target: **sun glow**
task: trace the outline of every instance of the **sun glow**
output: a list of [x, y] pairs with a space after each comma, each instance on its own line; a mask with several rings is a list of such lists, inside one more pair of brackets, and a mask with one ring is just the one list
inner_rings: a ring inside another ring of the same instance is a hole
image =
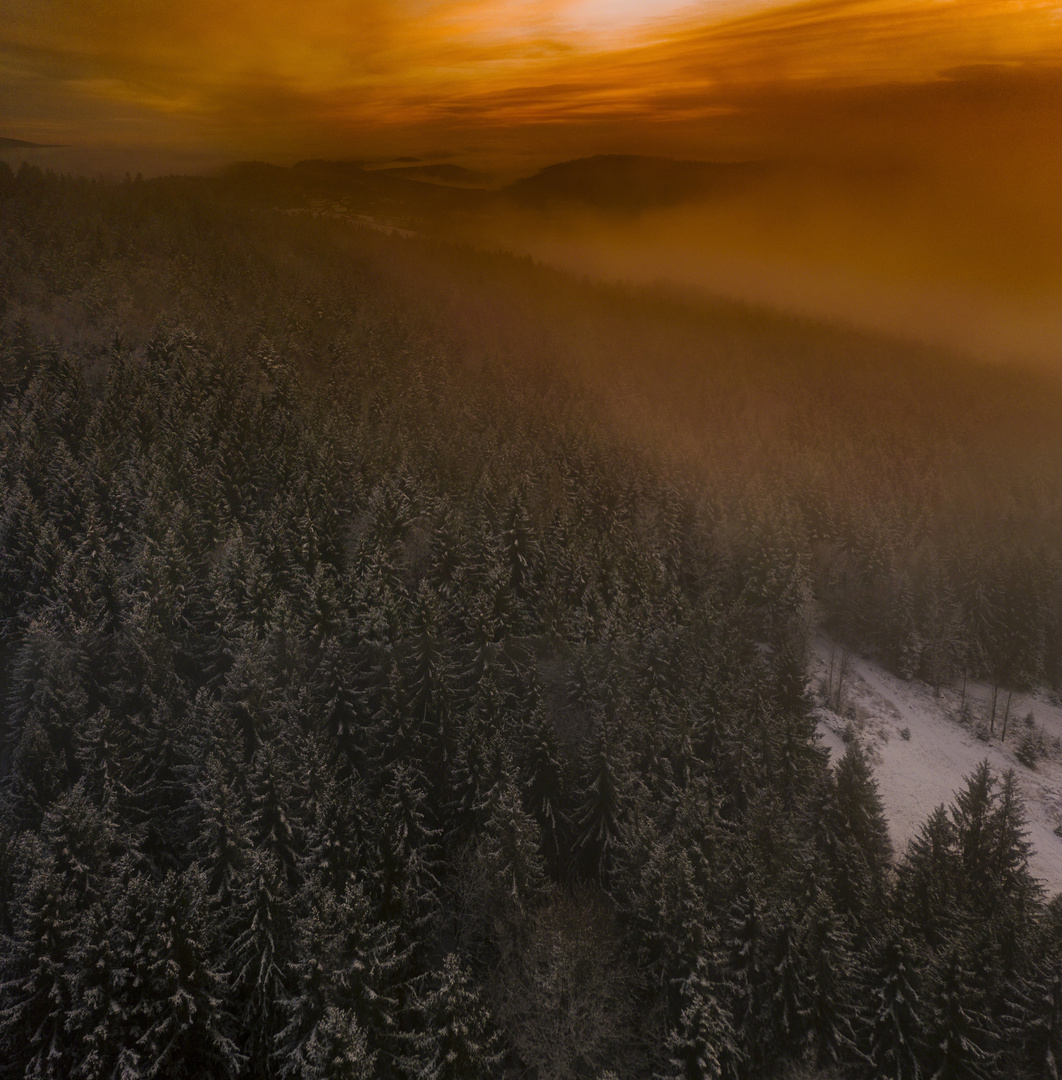
[[797, 3], [588, 0], [323, 0], [296, 10], [281, 0], [187, 1], [179, 5], [153, 0], [16, 0], [0, 29], [0, 131], [31, 139], [43, 129], [66, 141], [130, 138], [296, 154], [346, 142], [413, 145], [429, 133], [457, 144], [484, 137], [518, 139], [520, 132], [544, 123], [584, 141], [589, 118], [598, 126], [591, 144], [611, 147], [627, 138], [633, 150], [651, 125], [673, 128], [727, 114], [765, 87], [796, 88], [934, 81], [950, 70], [980, 65], [1062, 64], [1062, 26], [1055, 3], [1014, 3], [1009, 0], [803, 0]]

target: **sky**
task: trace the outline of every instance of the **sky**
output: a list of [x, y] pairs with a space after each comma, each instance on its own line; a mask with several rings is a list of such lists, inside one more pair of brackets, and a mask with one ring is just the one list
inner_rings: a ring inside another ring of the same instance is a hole
[[1062, 6], [1055, 0], [807, 0], [778, 4], [752, 0], [306, 0], [4, 0], [0, 28], [0, 135], [46, 143], [116, 145], [222, 152], [281, 161], [306, 156], [476, 156], [554, 159], [580, 152], [656, 152], [684, 156], [755, 156], [785, 144], [794, 101], [804, 119], [798, 127], [812, 145], [843, 119], [855, 132], [860, 120], [835, 111], [870, 106], [851, 95], [862, 87], [932, 87], [984, 69], [1043, 79], [1062, 65]]

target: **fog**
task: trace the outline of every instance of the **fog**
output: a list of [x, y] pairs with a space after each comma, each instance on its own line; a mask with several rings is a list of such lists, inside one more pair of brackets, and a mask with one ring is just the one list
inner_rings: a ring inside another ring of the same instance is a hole
[[558, 198], [548, 212], [512, 207], [479, 224], [480, 236], [581, 274], [603, 279], [667, 283], [955, 347], [983, 359], [1025, 362], [1059, 370], [1062, 357], [1062, 192], [1062, 68], [996, 68], [958, 70], [925, 84], [747, 94], [732, 114], [717, 119], [710, 140], [684, 147], [684, 159], [761, 162], [742, 184], [647, 209], [633, 201], [626, 214], [590, 201]]
[[[437, 234], [488, 249], [513, 251], [594, 280], [666, 285], [958, 349], [980, 359], [1062, 370], [1062, 142], [1062, 68], [1026, 66], [958, 70], [923, 84], [747, 90], [707, 126], [658, 125], [604, 141], [587, 136], [578, 149], [554, 132], [548, 155], [532, 130], [478, 142], [476, 150], [419, 158], [439, 166], [491, 171], [480, 192], [451, 190], [384, 173], [293, 176], [285, 206], [325, 196], [344, 205], [352, 216], [410, 232]], [[0, 150], [15, 169], [22, 160], [56, 171], [111, 178], [212, 172], [237, 154], [202, 150], [69, 147]], [[610, 158], [592, 158], [580, 172], [552, 176], [533, 190], [506, 187], [523, 166], [527, 177], [532, 149], [547, 163], [602, 152], [628, 155], [626, 169], [610, 172]], [[720, 180], [709, 163], [749, 163]], [[270, 179], [270, 192], [288, 182], [280, 174]]]
[[599, 280], [674, 286], [958, 349], [983, 360], [1013, 362], [1057, 368], [1062, 353], [1062, 232], [1057, 211], [1038, 204], [999, 206], [995, 190], [970, 185], [948, 188], [945, 176], [903, 171], [868, 175], [779, 166], [742, 192], [629, 215], [608, 214], [575, 205], [547, 210], [505, 209], [479, 225], [479, 242], [500, 244], [576, 274]]

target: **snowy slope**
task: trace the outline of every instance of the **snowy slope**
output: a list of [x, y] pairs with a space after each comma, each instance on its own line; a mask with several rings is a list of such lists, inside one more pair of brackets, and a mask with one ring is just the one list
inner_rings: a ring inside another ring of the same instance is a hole
[[[1049, 741], [1062, 736], [1062, 709], [1043, 693], [1012, 695], [1006, 745], [999, 742], [1000, 720], [1006, 700], [1005, 692], [997, 705], [996, 737], [985, 742], [975, 734], [976, 720], [988, 717], [991, 694], [987, 687], [970, 683], [966, 690], [975, 721], [971, 727], [959, 723], [960, 687], [943, 689], [938, 699], [924, 683], [899, 679], [871, 661], [852, 655], [842, 695], [841, 715], [824, 707], [819, 709], [819, 730], [835, 761], [845, 751], [841, 734], [849, 723], [867, 752], [879, 786], [897, 855], [901, 854], [934, 808], [940, 803], [951, 804], [956, 791], [985, 757], [998, 773], [1013, 768], [1025, 797], [1028, 816], [1028, 836], [1034, 847], [1029, 866], [1051, 895], [1062, 890], [1062, 838], [1053, 831], [1062, 823], [1062, 755], [1054, 754], [1031, 769], [1019, 763], [1013, 751], [1028, 729], [1024, 718], [1030, 713]], [[813, 689], [825, 683], [832, 664], [835, 680], [842, 650], [821, 637], [814, 644], [810, 665]], [[900, 734], [907, 728], [909, 740]]]

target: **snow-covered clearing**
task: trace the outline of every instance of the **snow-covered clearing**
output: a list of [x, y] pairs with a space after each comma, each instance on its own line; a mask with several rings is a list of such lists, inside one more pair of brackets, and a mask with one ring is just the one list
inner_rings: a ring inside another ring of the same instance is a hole
[[[1006, 691], [998, 695], [995, 737], [983, 742], [976, 732], [979, 720], [990, 714], [991, 688], [969, 682], [966, 693], [975, 723], [968, 726], [958, 722], [962, 688], [943, 688], [937, 698], [925, 683], [902, 680], [871, 661], [849, 654], [839, 713], [820, 707], [818, 728], [835, 761], [845, 750], [842, 733], [850, 723], [874, 769], [896, 853], [900, 856], [933, 809], [940, 803], [951, 804], [955, 793], [982, 760], [987, 759], [998, 773], [1013, 768], [1023, 792], [1028, 816], [1028, 837], [1033, 846], [1029, 867], [1050, 895], [1062, 890], [1062, 838], [1053, 831], [1062, 823], [1062, 755], [1056, 751], [1031, 769], [1018, 761], [1014, 751], [1030, 729], [1025, 721], [1029, 713], [1049, 744], [1062, 736], [1062, 708], [1044, 692], [1012, 695], [1006, 744], [999, 741]], [[818, 638], [811, 654], [810, 672], [817, 699], [820, 685], [824, 686], [832, 667], [835, 687], [843, 649], [824, 638]]]

